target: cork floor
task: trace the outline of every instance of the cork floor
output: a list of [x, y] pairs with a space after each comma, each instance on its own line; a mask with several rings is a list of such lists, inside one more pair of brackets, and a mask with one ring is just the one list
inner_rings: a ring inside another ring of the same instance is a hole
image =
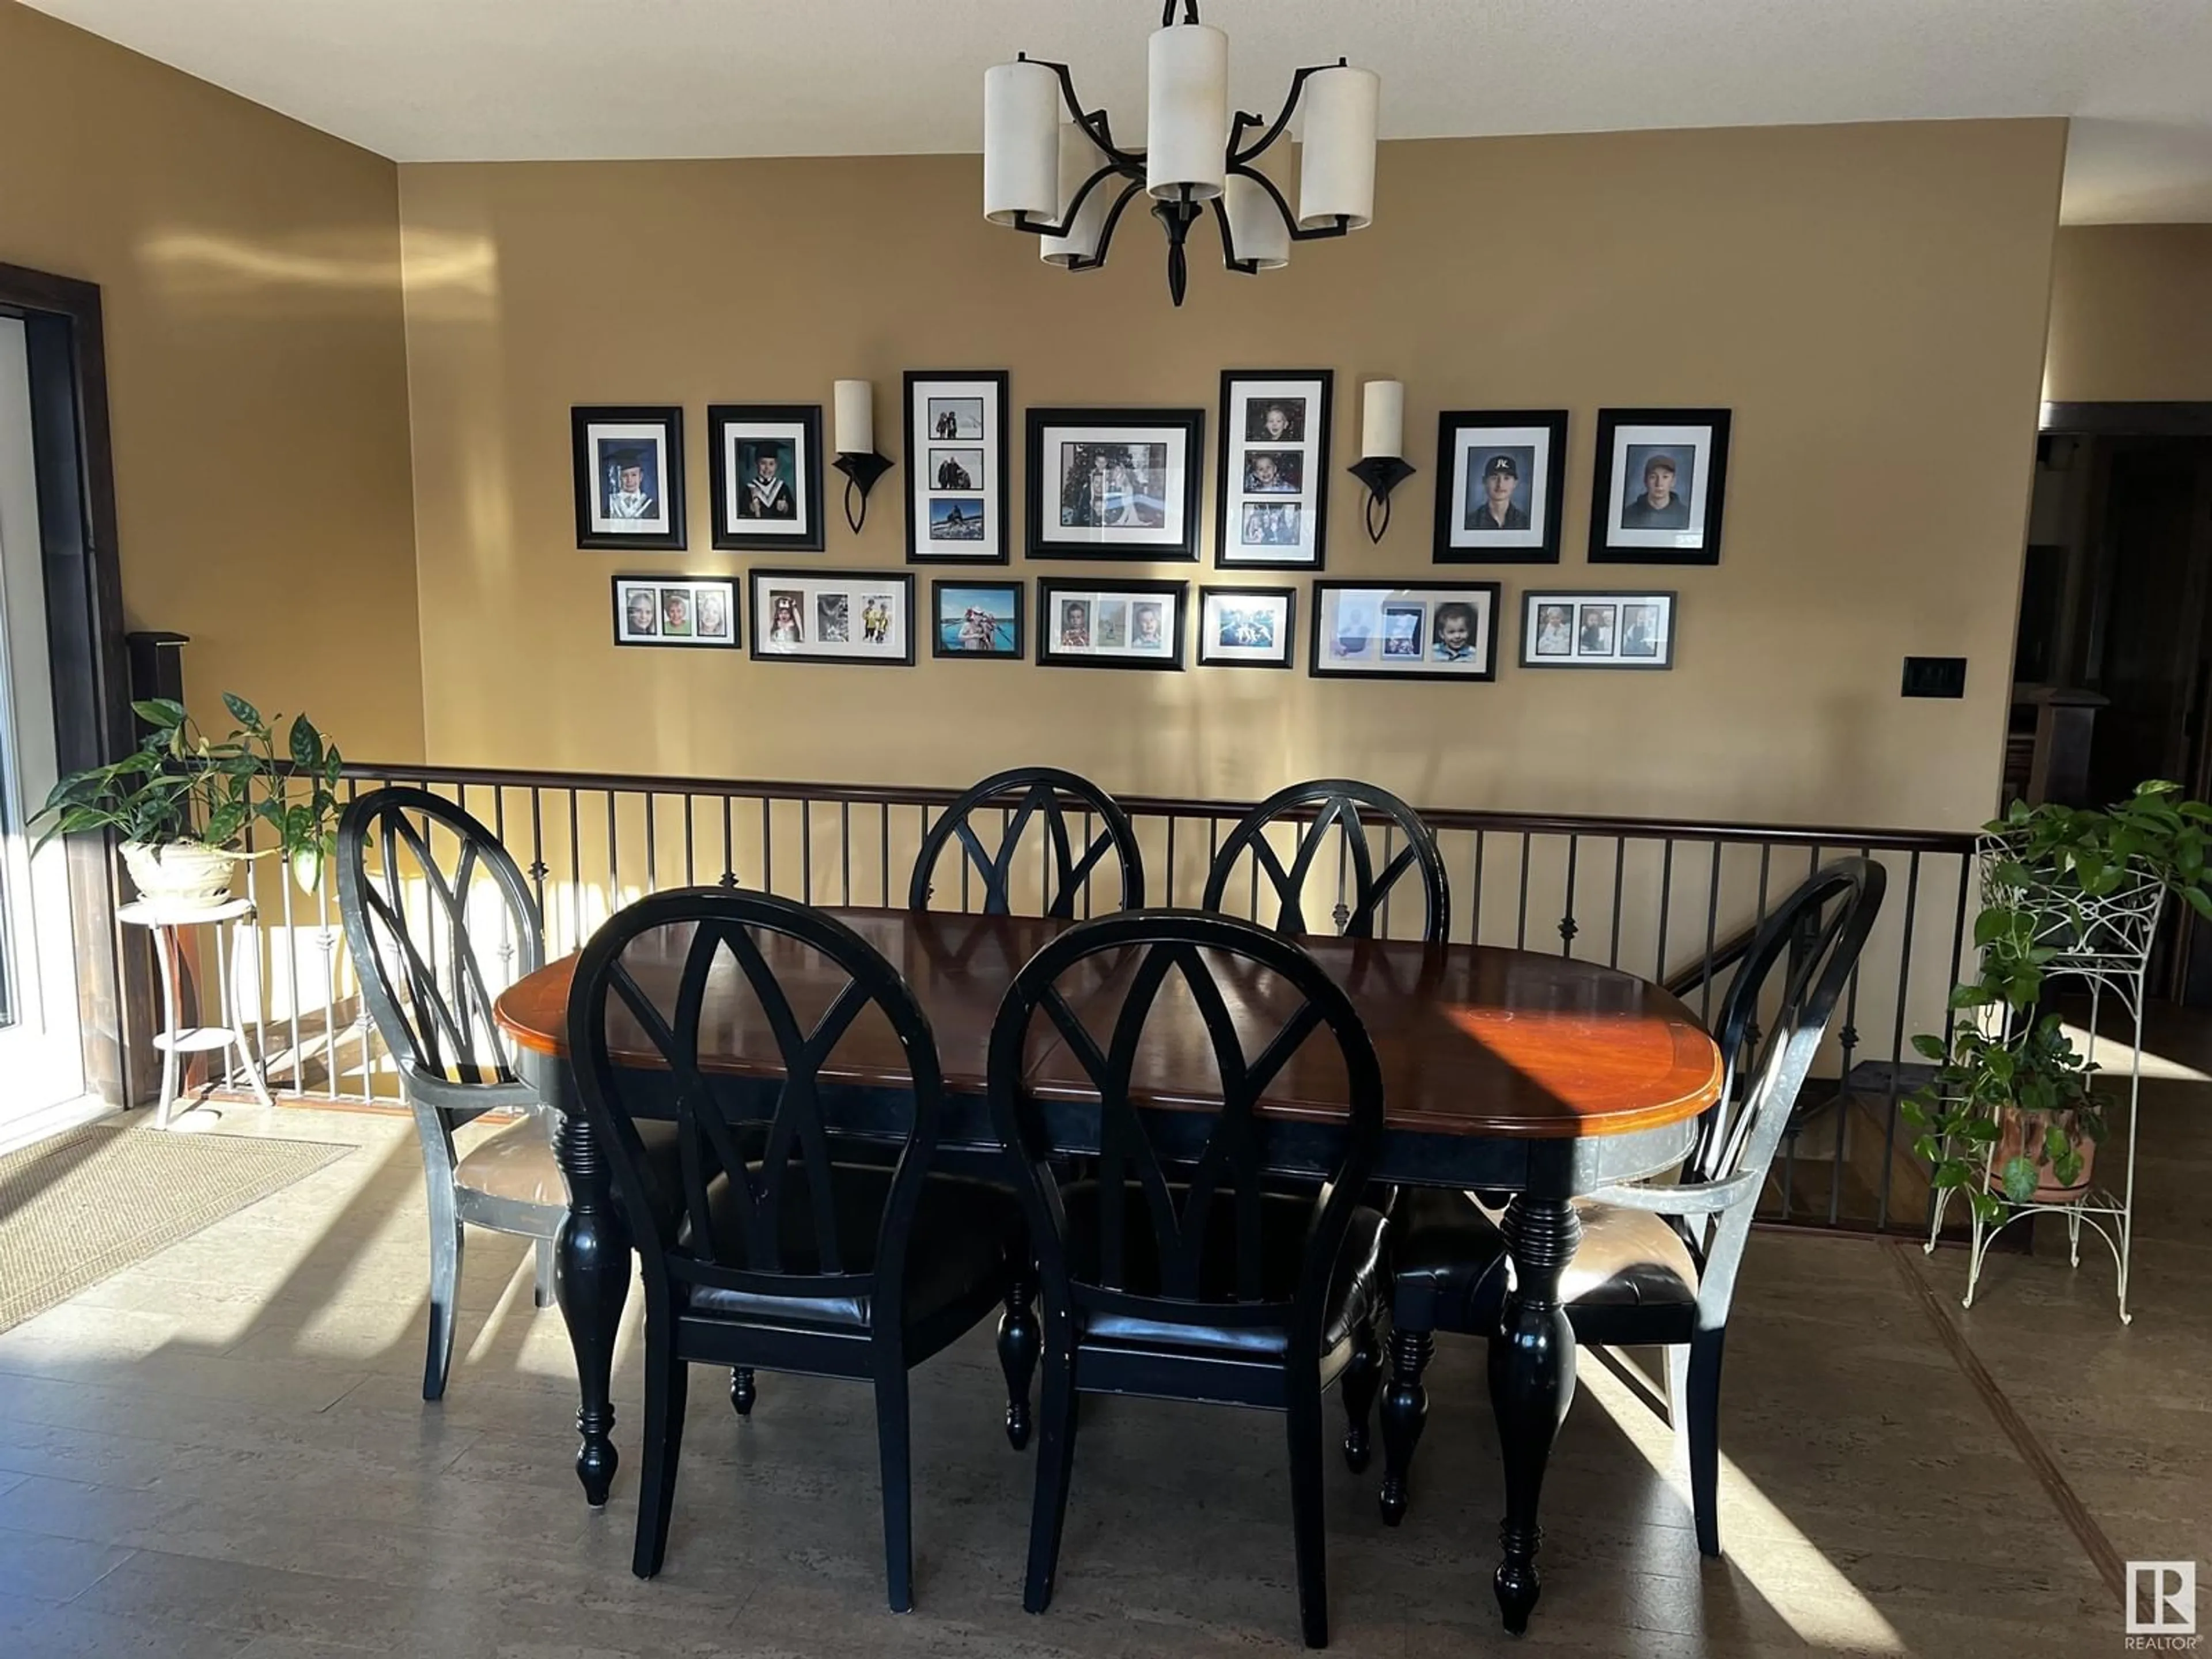
[[[750, 1424], [730, 1413], [713, 1374], [698, 1375], [666, 1571], [650, 1584], [629, 1576], [640, 1372], [635, 1297], [616, 1386], [624, 1465], [608, 1509], [589, 1513], [571, 1474], [573, 1389], [557, 1313], [532, 1309], [526, 1245], [471, 1233], [458, 1369], [441, 1406], [419, 1400], [425, 1251], [419, 1164], [405, 1121], [355, 1114], [231, 1108], [227, 1130], [355, 1143], [351, 1156], [0, 1337], [0, 1655], [311, 1659], [650, 1655], [1179, 1655], [1295, 1649], [1297, 1624], [1279, 1418], [1137, 1401], [1103, 1401], [1085, 1419], [1056, 1604], [1039, 1619], [1018, 1605], [1031, 1462], [1003, 1442], [1000, 1388], [987, 1330], [916, 1374], [917, 1611], [896, 1617], [883, 1604], [872, 1414], [860, 1388], [763, 1375]], [[1373, 1483], [1330, 1460], [1332, 1646], [1348, 1656], [1567, 1652], [1675, 1658], [1815, 1652], [1995, 1656], [2120, 1652], [2122, 1562], [2212, 1558], [2212, 1085], [2161, 1084], [2148, 1110], [2133, 1328], [2114, 1318], [2108, 1260], [1997, 1256], [1973, 1311], [1959, 1309], [1964, 1255], [1854, 1239], [1764, 1232], [1753, 1240], [1730, 1340], [1723, 1408], [1723, 1562], [1697, 1556], [1669, 1432], [1643, 1401], [1656, 1356], [1589, 1354], [1545, 1496], [1545, 1595], [1525, 1640], [1500, 1632], [1488, 1584], [1500, 1494], [1478, 1348], [1443, 1342], [1411, 1516], [1394, 1533], [1375, 1519]]]

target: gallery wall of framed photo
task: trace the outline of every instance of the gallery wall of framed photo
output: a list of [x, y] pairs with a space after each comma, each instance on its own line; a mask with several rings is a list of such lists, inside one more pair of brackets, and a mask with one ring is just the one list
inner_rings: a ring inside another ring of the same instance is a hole
[[[908, 370], [901, 380], [901, 428], [909, 464], [902, 493], [906, 565], [973, 565], [975, 575], [933, 579], [921, 611], [911, 573], [781, 568], [722, 577], [614, 577], [614, 638], [617, 645], [738, 648], [749, 616], [750, 654], [762, 659], [911, 666], [926, 659], [1143, 669], [1294, 667], [1304, 598], [1305, 667], [1313, 678], [1494, 681], [1502, 654], [1522, 669], [1672, 669], [1680, 592], [1527, 586], [1510, 616], [1500, 581], [1421, 580], [1399, 549], [1373, 548], [1370, 574], [1268, 587], [1169, 580], [1037, 575], [1034, 605], [1015, 556], [1012, 428], [1025, 428], [1021, 565], [1104, 561], [1169, 566], [1202, 559], [1205, 410], [1101, 404], [1018, 407], [1005, 369]], [[1334, 369], [1222, 369], [1212, 472], [1212, 562], [1217, 572], [1321, 572], [1326, 569]], [[1436, 419], [1431, 566], [1561, 565], [1575, 416], [1571, 409], [1443, 410]], [[1711, 565], [1719, 560], [1732, 410], [1710, 408], [1601, 408], [1595, 412], [1588, 557], [1591, 564]], [[721, 551], [824, 550], [821, 406], [726, 404], [707, 410], [712, 546]], [[683, 409], [666, 405], [576, 405], [570, 416], [579, 548], [679, 551], [684, 547]], [[1501, 651], [1500, 630], [1518, 628], [1517, 650]]]

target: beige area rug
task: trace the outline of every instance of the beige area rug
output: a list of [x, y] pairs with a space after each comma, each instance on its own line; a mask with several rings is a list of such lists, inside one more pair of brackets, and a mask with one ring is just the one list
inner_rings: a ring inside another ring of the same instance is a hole
[[353, 1147], [336, 1144], [207, 1133], [181, 1134], [93, 1125], [0, 1157], [0, 1333], [348, 1154]]

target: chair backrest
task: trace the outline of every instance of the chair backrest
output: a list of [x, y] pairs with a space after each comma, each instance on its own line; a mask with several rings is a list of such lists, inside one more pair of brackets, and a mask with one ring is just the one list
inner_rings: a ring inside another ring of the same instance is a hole
[[[1033, 821], [1042, 823], [1045, 835], [1044, 915], [1070, 920], [1091, 875], [1110, 852], [1118, 864], [1121, 890], [1118, 908], [1139, 908], [1146, 900], [1142, 860], [1133, 827], [1123, 810], [1102, 788], [1075, 774], [1052, 768], [1024, 768], [1002, 772], [981, 781], [945, 809], [926, 834], [911, 878], [908, 908], [928, 908], [938, 863], [949, 842], [957, 839], [967, 863], [981, 878], [984, 914], [1010, 914], [1015, 863], [1024, 834]], [[998, 816], [996, 853], [989, 851], [974, 821], [979, 816]], [[1080, 815], [1080, 830], [1071, 830], [1070, 817]], [[1079, 857], [1074, 849], [1079, 835], [1085, 838]]]
[[1886, 888], [1886, 871], [1871, 859], [1855, 857], [1835, 861], [1815, 872], [1767, 917], [1740, 963], [1713, 1031], [1724, 1063], [1721, 1095], [1700, 1121], [1698, 1136], [1681, 1173], [1685, 1182], [1704, 1182], [1753, 1175], [1730, 1209], [1713, 1219], [1706, 1237], [1690, 1237], [1706, 1259], [1700, 1300], [1717, 1296], [1723, 1312], [1763, 1179], [1778, 1149], [1825, 1032], [1878, 915]]
[[[1215, 855], [1204, 891], [1203, 908], [1218, 910], [1228, 895], [1240, 860], [1250, 854], [1255, 909], [1265, 902], [1258, 881], [1263, 874], [1279, 908], [1274, 931], [1294, 935], [1311, 932], [1304, 909], [1306, 884], [1317, 870], [1329, 866], [1336, 890], [1334, 911], [1344, 937], [1372, 938], [1395, 884], [1410, 872], [1419, 872], [1424, 912], [1422, 938], [1431, 943], [1443, 943], [1449, 927], [1449, 884], [1434, 834], [1414, 810], [1397, 796], [1373, 786], [1348, 780], [1320, 780], [1291, 786], [1264, 800], [1242, 820]], [[1266, 831], [1279, 819], [1304, 822], [1292, 860], [1286, 866]], [[1370, 822], [1379, 820], [1384, 830], [1383, 862], [1369, 840]], [[1322, 859], [1333, 828], [1341, 834], [1335, 859]], [[1392, 854], [1389, 843], [1400, 836], [1404, 843]]]
[[[902, 1312], [907, 1245], [936, 1138], [944, 1085], [930, 1023], [897, 970], [842, 921], [794, 901], [748, 891], [691, 887], [651, 896], [617, 913], [586, 944], [574, 971], [567, 1016], [570, 1057], [581, 1103], [609, 1157], [652, 1290], [687, 1283], [762, 1297], [871, 1297], [877, 1330], [896, 1329]], [[856, 1066], [890, 1080], [878, 1085], [910, 1104], [902, 1153], [890, 1182], [851, 1186], [835, 1178], [832, 1132], [823, 1113], [824, 1070]], [[635, 1127], [636, 1108], [653, 1091], [678, 1128], [681, 1193], [660, 1191]], [[755, 1063], [745, 1076], [729, 1069], [733, 1045]]]
[[[1084, 1311], [1190, 1326], [1284, 1326], [1317, 1342], [1329, 1275], [1376, 1154], [1384, 1119], [1381, 1074], [1367, 1032], [1347, 996], [1296, 944], [1245, 921], [1189, 909], [1136, 910], [1081, 924], [1045, 946], [1016, 976], [993, 1027], [988, 1083], [995, 1128], [1016, 1167], [1046, 1295]], [[1267, 1279], [1261, 1207], [1301, 1201], [1270, 1195], [1262, 1176], [1265, 1127], [1255, 1109], [1310, 1039], [1340, 1055], [1343, 1126], [1330, 1183], [1311, 1192], [1294, 1293]], [[1047, 1050], [1070, 1075], [1054, 1083], [1097, 1095], [1096, 1202], [1069, 1206], [1046, 1161], [1061, 1152], [1027, 1070], [1040, 1036], [1060, 1040]], [[1172, 1108], [1143, 1103], [1158, 1056], [1200, 1057], [1211, 1052], [1219, 1082], [1217, 1104], [1194, 1078], [1176, 1075]], [[1194, 1010], [1158, 1006], [1171, 975], [1181, 977]], [[1032, 1030], [1041, 1009], [1051, 1030]]]
[[492, 999], [508, 984], [544, 964], [540, 912], [523, 873], [490, 830], [455, 803], [419, 788], [390, 786], [349, 803], [339, 820], [337, 885], [343, 928], [372, 1021], [411, 1086], [505, 1086], [516, 1081], [492, 1018]]

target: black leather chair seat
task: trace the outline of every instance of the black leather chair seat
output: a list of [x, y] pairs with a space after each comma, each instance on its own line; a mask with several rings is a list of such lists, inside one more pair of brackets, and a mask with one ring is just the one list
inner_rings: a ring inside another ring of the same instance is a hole
[[[1290, 1336], [1281, 1325], [1182, 1324], [1131, 1312], [1093, 1309], [1085, 1316], [1082, 1340], [1086, 1345], [1191, 1355], [1266, 1359], [1283, 1354]], [[1383, 1288], [1385, 1217], [1364, 1206], [1354, 1211], [1329, 1286], [1320, 1357], [1325, 1385], [1349, 1360], [1353, 1331], [1376, 1313]], [[1290, 1302], [1295, 1297], [1314, 1205], [1312, 1196], [1267, 1194], [1261, 1202], [1262, 1299]], [[1159, 1283], [1156, 1232], [1141, 1192], [1125, 1188], [1124, 1285], [1133, 1294], [1152, 1294]], [[1235, 1204], [1224, 1194], [1209, 1208], [1200, 1289], [1203, 1302], [1231, 1303], [1235, 1261]], [[1099, 1187], [1089, 1181], [1072, 1184], [1063, 1194], [1075, 1279], [1096, 1281], [1099, 1265], [1089, 1256], [1098, 1238]], [[1180, 1188], [1174, 1189], [1178, 1206], [1187, 1196]]]
[[[913, 1328], [952, 1310], [996, 1300], [1003, 1281], [1005, 1253], [1024, 1237], [1018, 1204], [1010, 1192], [984, 1182], [933, 1174], [924, 1183], [908, 1247], [903, 1322]], [[794, 1162], [778, 1215], [782, 1266], [793, 1295], [693, 1281], [688, 1296], [690, 1313], [790, 1327], [857, 1332], [870, 1329], [874, 1299], [867, 1294], [805, 1294], [818, 1260], [814, 1209], [804, 1176]], [[873, 1267], [878, 1227], [894, 1171], [888, 1168], [840, 1163], [830, 1165], [842, 1272], [863, 1275]], [[729, 1181], [718, 1174], [708, 1184], [708, 1200], [723, 1261], [742, 1261], [742, 1230]]]
[[[1479, 1330], [1492, 1317], [1506, 1290], [1507, 1260], [1504, 1240], [1490, 1216], [1463, 1192], [1427, 1188], [1405, 1190], [1393, 1226], [1395, 1273], [1395, 1312], [1400, 1321], [1421, 1329]], [[1694, 1310], [1699, 1274], [1694, 1259], [1680, 1237], [1658, 1213], [1577, 1200], [1583, 1238], [1562, 1281], [1562, 1295], [1581, 1326], [1585, 1314], [1638, 1309]]]

